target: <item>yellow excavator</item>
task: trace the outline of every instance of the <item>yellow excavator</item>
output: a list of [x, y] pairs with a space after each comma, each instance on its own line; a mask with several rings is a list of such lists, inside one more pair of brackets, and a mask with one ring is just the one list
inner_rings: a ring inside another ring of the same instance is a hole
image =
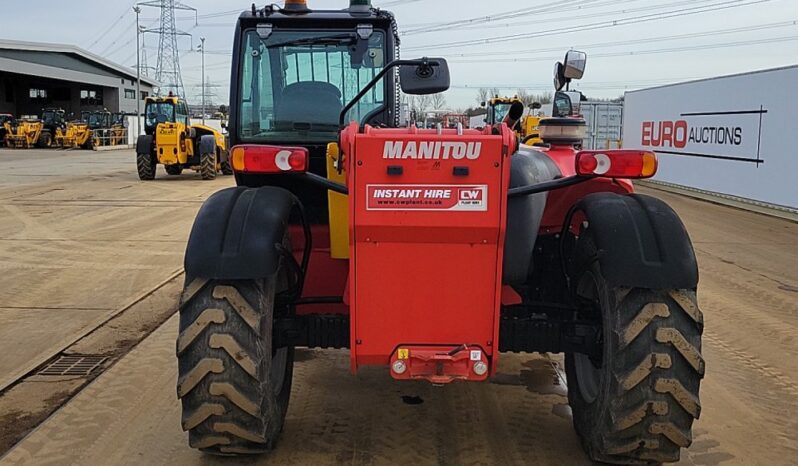
[[148, 97], [145, 101], [145, 134], [140, 136], [137, 141], [137, 169], [140, 180], [151, 180], [155, 178], [157, 164], [163, 164], [168, 175], [179, 176], [184, 169], [190, 169], [200, 173], [203, 180], [213, 180], [219, 171], [225, 175], [233, 175], [224, 135], [208, 126], [191, 124], [187, 102], [171, 94], [165, 97]]

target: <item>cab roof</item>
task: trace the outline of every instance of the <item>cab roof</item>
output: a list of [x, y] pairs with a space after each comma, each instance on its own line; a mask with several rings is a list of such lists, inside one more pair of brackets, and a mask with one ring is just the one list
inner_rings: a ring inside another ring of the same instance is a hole
[[174, 105], [178, 103], [181, 99], [176, 96], [160, 96], [154, 97], [150, 96], [145, 99], [145, 103], [170, 103]]

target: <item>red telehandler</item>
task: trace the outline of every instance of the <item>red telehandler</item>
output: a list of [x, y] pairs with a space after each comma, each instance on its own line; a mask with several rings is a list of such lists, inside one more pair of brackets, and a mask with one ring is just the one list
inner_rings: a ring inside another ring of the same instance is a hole
[[[485, 381], [497, 372], [502, 352], [565, 352], [569, 400], [576, 430], [590, 459], [611, 463], [640, 464], [676, 461], [691, 441], [691, 425], [700, 412], [698, 393], [705, 366], [701, 353], [702, 315], [696, 304], [698, 273], [693, 249], [683, 224], [671, 208], [656, 198], [634, 193], [630, 179], [652, 177], [658, 167], [655, 154], [638, 150], [579, 151], [585, 121], [570, 116], [546, 119], [540, 130], [544, 145], [522, 146], [505, 122], [481, 130], [399, 127], [399, 94], [431, 94], [447, 90], [451, 81], [444, 58], [398, 59], [399, 39], [393, 15], [356, 0], [346, 10], [310, 10], [303, 0], [289, 0], [285, 6], [254, 7], [239, 17], [234, 42], [229, 133], [236, 186], [213, 194], [200, 209], [188, 242], [185, 260], [186, 281], [180, 308], [178, 395], [183, 407], [182, 421], [192, 447], [216, 454], [257, 454], [272, 449], [284, 423], [291, 387], [295, 347], [349, 349], [353, 374], [366, 365], [385, 366], [395, 380], [425, 380], [437, 384]], [[557, 72], [558, 88], [583, 75], [586, 54], [570, 50]], [[558, 93], [558, 106], [568, 106], [568, 93]]]

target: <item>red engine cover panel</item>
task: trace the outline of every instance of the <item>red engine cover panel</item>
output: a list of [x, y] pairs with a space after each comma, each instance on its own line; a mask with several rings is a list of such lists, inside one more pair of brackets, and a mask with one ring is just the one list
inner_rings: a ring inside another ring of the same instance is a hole
[[395, 349], [401, 345], [475, 345], [483, 348], [495, 367], [493, 342], [497, 340], [501, 291], [501, 275], [510, 155], [515, 151], [515, 138], [504, 125], [496, 136], [487, 131], [466, 130], [460, 135], [456, 130], [376, 129], [368, 127], [359, 135], [356, 125], [348, 128], [341, 137], [348, 169], [350, 198], [350, 296], [353, 369], [362, 364], [388, 364]]

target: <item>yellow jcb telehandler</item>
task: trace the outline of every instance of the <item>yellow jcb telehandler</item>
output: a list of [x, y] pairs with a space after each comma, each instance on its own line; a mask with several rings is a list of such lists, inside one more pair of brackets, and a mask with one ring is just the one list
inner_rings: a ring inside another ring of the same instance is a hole
[[166, 97], [147, 97], [145, 108], [145, 134], [138, 137], [136, 150], [138, 175], [141, 180], [151, 180], [155, 178], [157, 164], [163, 164], [168, 175], [180, 175], [185, 168], [197, 171], [205, 181], [214, 179], [219, 171], [225, 175], [232, 175], [233, 171], [230, 163], [225, 137], [219, 132], [207, 126], [191, 124], [186, 102], [170, 94]]
[[50, 147], [42, 145], [50, 140], [42, 137], [44, 125], [36, 116], [26, 116], [12, 122], [8, 127], [6, 135], [6, 145], [11, 148], [23, 148], [28, 149], [36, 146], [43, 147]]

